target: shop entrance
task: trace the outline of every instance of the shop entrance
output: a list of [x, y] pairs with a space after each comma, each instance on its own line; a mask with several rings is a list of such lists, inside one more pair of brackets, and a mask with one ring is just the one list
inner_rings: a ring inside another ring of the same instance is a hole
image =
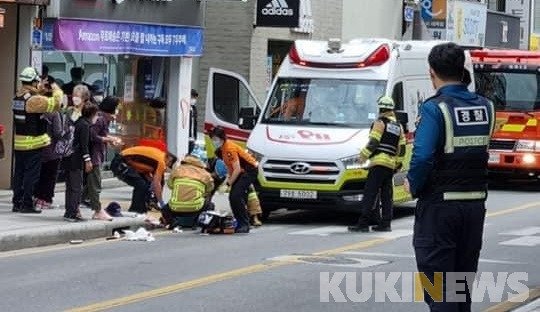
[[[73, 53], [50, 51], [43, 54], [43, 64], [49, 68], [49, 75], [61, 86], [72, 80], [70, 73], [72, 68], [79, 67], [84, 70], [83, 82], [91, 86], [93, 93], [105, 96], [117, 96], [120, 100], [116, 120], [112, 122], [109, 129], [111, 134], [120, 137], [124, 142], [126, 147], [137, 145], [143, 140], [151, 141], [166, 142], [166, 105], [168, 80], [169, 58], [163, 57], [151, 57], [128, 55], [108, 55], [88, 53]], [[117, 151], [110, 146], [107, 151], [107, 162], [113, 158]]]
[[293, 41], [275, 40], [268, 40], [268, 58], [272, 60], [271, 63], [271, 72], [270, 83], [277, 73], [281, 64], [283, 60], [288, 54], [291, 47], [294, 42]]

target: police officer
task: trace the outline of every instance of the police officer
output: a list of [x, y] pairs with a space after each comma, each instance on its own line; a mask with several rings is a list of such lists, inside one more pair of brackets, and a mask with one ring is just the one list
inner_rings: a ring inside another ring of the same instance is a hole
[[[465, 54], [462, 48], [452, 43], [446, 43], [434, 46], [428, 57], [432, 82], [437, 93], [424, 102], [420, 109], [420, 117], [415, 136], [414, 148], [406, 185], [413, 197], [418, 199], [416, 210], [413, 241], [418, 269], [434, 283], [434, 272], [443, 272], [443, 282], [447, 272], [476, 272], [481, 247], [485, 214], [485, 201], [487, 197], [487, 176], [488, 146], [494, 125], [494, 107], [488, 100], [467, 90], [467, 86], [471, 81], [470, 73], [464, 68]], [[471, 303], [470, 292], [467, 292], [467, 302], [454, 302], [456, 298], [445, 297], [443, 302], [435, 302], [427, 293], [424, 297], [431, 311], [471, 311]], [[447, 294], [451, 293], [456, 289], [451, 289], [452, 283], [442, 282]]]
[[39, 178], [41, 167], [42, 149], [51, 144], [51, 139], [47, 133], [47, 123], [42, 114], [58, 110], [63, 97], [63, 93], [56, 83], [51, 83], [52, 97], [39, 95], [51, 92], [43, 89], [39, 86], [40, 76], [33, 67], [27, 67], [21, 72], [19, 79], [22, 85], [17, 91], [13, 100], [12, 107], [14, 118], [14, 151], [15, 161], [13, 177], [13, 212], [30, 213], [41, 213], [40, 209], [35, 208], [33, 200], [34, 187]]
[[[382, 206], [382, 218], [377, 226], [373, 227], [373, 231], [391, 231], [391, 225], [393, 205], [393, 185], [392, 180], [394, 172], [400, 169], [405, 154], [406, 142], [403, 128], [396, 119], [394, 111], [395, 104], [392, 98], [388, 96], [383, 96], [378, 101], [378, 105], [380, 114], [378, 119], [373, 124], [369, 136], [370, 139], [366, 147], [361, 151], [360, 155], [359, 162], [363, 163], [369, 160], [369, 171], [361, 205], [361, 215], [356, 225], [348, 228], [352, 232], [369, 232], [369, 225], [375, 223], [370, 218], [374, 206], [378, 204], [379, 194]], [[379, 213], [377, 206], [376, 214], [378, 217]]]

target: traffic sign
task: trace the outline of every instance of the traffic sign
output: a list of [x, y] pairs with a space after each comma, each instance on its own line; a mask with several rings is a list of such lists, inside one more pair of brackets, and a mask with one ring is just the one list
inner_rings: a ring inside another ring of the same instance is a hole
[[405, 22], [413, 22], [414, 18], [414, 8], [409, 6], [406, 6], [404, 9], [404, 18]]

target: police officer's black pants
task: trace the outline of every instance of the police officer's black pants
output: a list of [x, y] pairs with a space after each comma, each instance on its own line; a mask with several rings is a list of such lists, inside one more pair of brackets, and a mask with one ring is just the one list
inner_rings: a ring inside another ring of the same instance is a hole
[[111, 162], [111, 170], [116, 177], [130, 186], [134, 188], [130, 207], [128, 211], [143, 214], [147, 212], [147, 201], [149, 193], [150, 181], [137, 172], [137, 171], [125, 163], [123, 159], [120, 155], [116, 155]]
[[247, 209], [248, 193], [250, 185], [255, 181], [257, 173], [256, 171], [249, 171], [241, 174], [234, 183], [231, 187], [229, 195], [229, 200], [231, 207], [231, 209], [237, 222], [237, 228], [249, 228], [250, 224], [249, 221], [249, 217]]
[[[413, 243], [415, 250], [418, 272], [425, 273], [433, 285], [434, 272], [443, 272], [443, 287], [445, 295], [443, 302], [436, 302], [425, 292], [424, 299], [429, 306], [431, 311], [458, 312], [471, 312], [471, 301], [470, 292], [457, 292], [457, 297], [447, 297], [446, 293], [456, 293], [446, 282], [446, 272], [476, 273], [482, 242], [483, 229], [486, 209], [484, 201], [443, 201], [439, 198], [424, 198], [419, 200], [416, 207]], [[458, 281], [457, 289], [468, 289], [465, 281]], [[460, 300], [459, 296], [466, 295], [466, 302], [450, 302]]]
[[40, 175], [42, 159], [42, 149], [37, 150], [23, 151], [14, 151], [15, 159], [13, 178], [13, 196], [12, 203], [19, 208], [32, 208], [34, 204], [33, 203], [34, 188], [39, 179]]
[[[382, 208], [382, 219], [380, 225], [383, 226], [390, 226], [393, 215], [393, 187], [392, 180], [394, 172], [392, 169], [382, 166], [374, 166], [369, 169], [361, 205], [361, 215], [358, 221], [358, 226], [369, 226], [370, 220], [370, 216], [373, 216], [373, 209], [379, 209], [374, 205], [378, 204], [379, 194]], [[378, 216], [378, 210], [376, 214]]]

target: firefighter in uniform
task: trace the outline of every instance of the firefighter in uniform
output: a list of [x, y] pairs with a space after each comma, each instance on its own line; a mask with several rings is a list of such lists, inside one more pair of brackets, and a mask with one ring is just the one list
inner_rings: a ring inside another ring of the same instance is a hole
[[246, 208], [248, 201], [249, 188], [256, 179], [258, 170], [258, 163], [256, 159], [243, 148], [232, 141], [227, 139], [224, 129], [220, 127], [215, 127], [209, 134], [215, 149], [221, 149], [223, 158], [229, 174], [226, 183], [230, 187], [229, 200], [232, 211], [236, 219], [238, 224], [235, 232], [246, 234], [250, 232], [250, 224], [248, 212]]
[[38, 88], [40, 77], [36, 70], [31, 67], [27, 67], [21, 72], [19, 79], [22, 84], [21, 88], [17, 91], [12, 103], [12, 107], [14, 118], [14, 151], [15, 161], [13, 177], [13, 196], [12, 200], [13, 206], [12, 212], [31, 213], [41, 213], [41, 209], [36, 209], [33, 201], [34, 187], [39, 178], [41, 167], [41, 160], [43, 148], [51, 144], [51, 139], [47, 133], [47, 123], [42, 114], [59, 110], [63, 96], [63, 92], [55, 83], [51, 84], [52, 94], [51, 97], [42, 96], [41, 93], [50, 92], [51, 90], [41, 90]]
[[[391, 231], [391, 224], [393, 208], [393, 176], [395, 172], [401, 168], [406, 146], [406, 141], [403, 128], [396, 119], [394, 111], [394, 102], [392, 98], [388, 96], [382, 96], [378, 101], [380, 116], [372, 125], [367, 146], [360, 152], [359, 162], [364, 163], [369, 160], [369, 169], [361, 206], [361, 215], [356, 225], [349, 227], [349, 231], [354, 232], [369, 232], [369, 224], [378, 223], [373, 229], [375, 231]], [[379, 214], [378, 210], [379, 196], [382, 208], [382, 219], [379, 220]], [[376, 220], [372, 220], [374, 206], [377, 215]]]
[[176, 216], [196, 216], [201, 212], [207, 210], [213, 210], [213, 205], [211, 202], [211, 195], [214, 188], [214, 181], [210, 172], [208, 172], [206, 164], [202, 158], [194, 154], [186, 156], [172, 172], [167, 182], [168, 187], [172, 190], [170, 201], [162, 210], [162, 215], [167, 224], [174, 225]]
[[424, 102], [421, 107], [411, 163], [405, 185], [414, 198], [418, 198], [415, 214], [413, 242], [418, 270], [426, 275], [433, 284], [435, 272], [442, 272], [444, 300], [437, 302], [430, 295], [425, 294], [424, 298], [431, 311], [471, 311], [471, 302], [470, 291], [466, 293], [466, 303], [447, 296], [460, 289], [467, 290], [466, 280], [458, 281], [459, 285], [454, 289], [457, 283], [446, 283], [447, 272], [459, 272], [476, 273], [482, 242], [483, 228], [485, 216], [485, 201], [487, 197], [487, 176], [488, 146], [495, 121], [493, 104], [486, 99], [468, 90], [467, 86], [471, 81], [470, 73], [464, 68], [465, 54], [462, 48], [451, 42], [435, 46], [431, 51], [428, 58], [432, 82], [437, 91], [435, 95]]

